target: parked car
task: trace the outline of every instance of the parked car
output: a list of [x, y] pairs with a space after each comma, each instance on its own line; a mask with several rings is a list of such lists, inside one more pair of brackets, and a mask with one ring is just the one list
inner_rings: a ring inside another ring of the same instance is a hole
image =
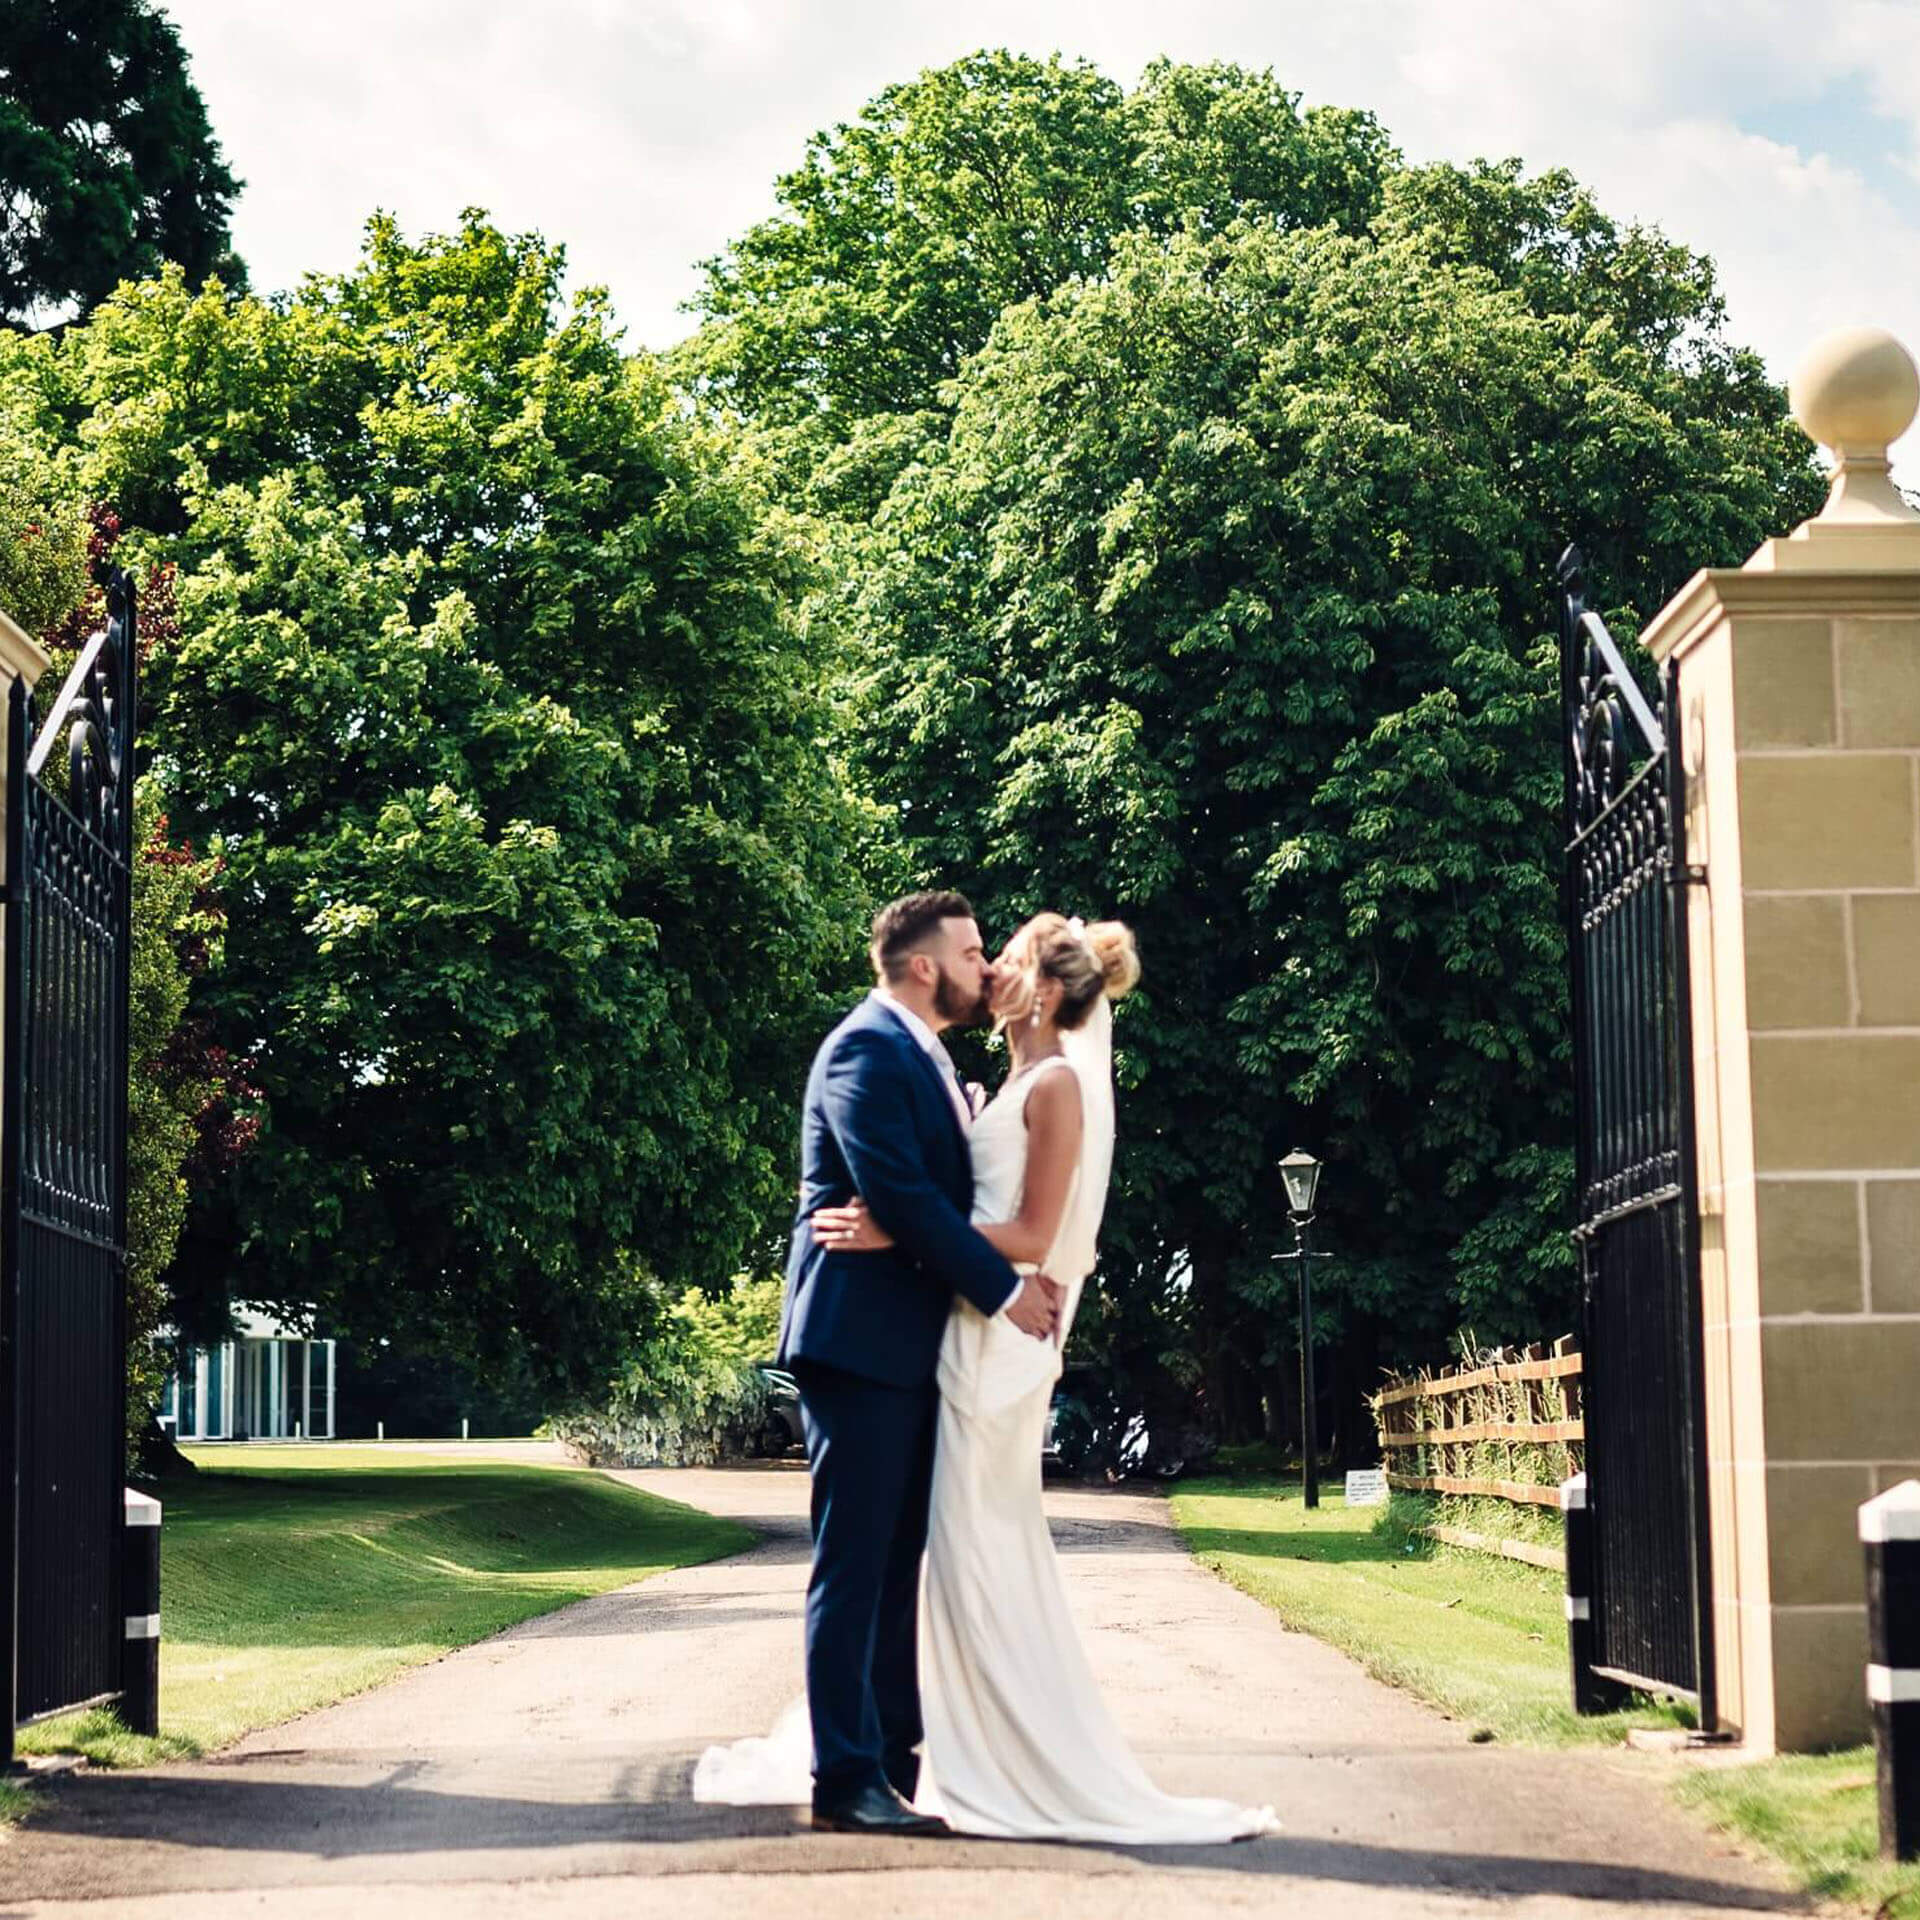
[[763, 1425], [753, 1444], [753, 1452], [760, 1457], [779, 1458], [793, 1448], [804, 1447], [805, 1438], [797, 1383], [790, 1372], [762, 1363], [757, 1369], [768, 1390], [768, 1402]]
[[1151, 1428], [1144, 1412], [1117, 1402], [1103, 1389], [1098, 1375], [1091, 1368], [1068, 1366], [1053, 1394], [1043, 1447], [1042, 1468], [1081, 1477], [1104, 1478], [1110, 1482], [1137, 1477], [1172, 1480], [1208, 1457], [1215, 1444], [1208, 1435], [1173, 1413]]
[[1099, 1390], [1095, 1376], [1085, 1368], [1068, 1367], [1054, 1390], [1050, 1406], [1042, 1456], [1043, 1468], [1079, 1476], [1103, 1471], [1108, 1479], [1122, 1478], [1139, 1467], [1147, 1452], [1146, 1424], [1136, 1415], [1116, 1419]]

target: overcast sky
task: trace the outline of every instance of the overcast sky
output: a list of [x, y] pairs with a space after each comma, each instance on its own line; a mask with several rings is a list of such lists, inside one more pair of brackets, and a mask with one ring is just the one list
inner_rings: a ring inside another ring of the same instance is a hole
[[662, 347], [684, 334], [697, 263], [770, 209], [772, 180], [797, 161], [808, 133], [853, 115], [880, 86], [984, 45], [1087, 56], [1128, 86], [1153, 55], [1267, 66], [1307, 101], [1370, 108], [1413, 158], [1521, 155], [1530, 167], [1570, 166], [1616, 216], [1645, 218], [1718, 259], [1735, 329], [1785, 378], [1803, 347], [1828, 326], [1862, 320], [1887, 325], [1920, 352], [1920, 0], [1266, 0], [947, 0], [331, 0], [299, 7], [248, 0], [168, 0], [230, 162], [247, 183], [236, 213], [237, 244], [261, 290], [351, 264], [366, 215], [390, 208], [410, 231], [447, 228], [466, 204], [566, 243], [575, 281], [605, 283], [633, 341]]

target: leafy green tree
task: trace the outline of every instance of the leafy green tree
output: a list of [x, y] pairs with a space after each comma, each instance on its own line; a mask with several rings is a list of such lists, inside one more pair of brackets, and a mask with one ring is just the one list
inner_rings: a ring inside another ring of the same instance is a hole
[[1047, 294], [1065, 278], [1099, 270], [1111, 236], [1130, 224], [1130, 186], [1123, 92], [1086, 63], [981, 54], [882, 92], [853, 123], [814, 137], [801, 167], [778, 182], [780, 211], [710, 263], [696, 309], [726, 325], [705, 364], [758, 416], [801, 420], [821, 411], [836, 430], [861, 416], [920, 407], [985, 337], [1005, 304]]
[[823, 749], [817, 667], [790, 611], [809, 574], [805, 548], [727, 447], [693, 425], [651, 361], [623, 357], [599, 295], [559, 306], [560, 253], [474, 217], [455, 235], [414, 246], [377, 221], [361, 268], [271, 307], [167, 274], [127, 290], [55, 346], [24, 342], [0, 372], [17, 414], [85, 450], [89, 488], [122, 504], [135, 546], [177, 561], [182, 635], [147, 671], [147, 738], [167, 772], [175, 825], [224, 861], [229, 912], [225, 964], [194, 997], [260, 1089], [258, 1146], [196, 1204], [175, 1278], [185, 1320], [217, 1319], [229, 1295], [314, 1312], [332, 1332], [481, 1359], [533, 1353], [550, 1381], [588, 1386], [647, 1309], [635, 1266], [667, 1290], [736, 1272], [787, 1204], [793, 1093], [822, 1020], [821, 981], [854, 957], [859, 916], [839, 854], [854, 819]]
[[868, 793], [895, 817], [916, 873], [968, 885], [1002, 927], [1040, 903], [1128, 913], [1140, 924], [1151, 984], [1124, 1014], [1121, 1072], [1135, 1083], [1105, 1290], [1085, 1323], [1109, 1426], [1145, 1404], [1169, 1427], [1197, 1381], [1218, 1427], [1291, 1429], [1290, 1271], [1267, 1260], [1286, 1240], [1271, 1161], [1297, 1138], [1327, 1149], [1341, 1267], [1325, 1296], [1338, 1394], [1350, 1409], [1381, 1359], [1430, 1353], [1463, 1317], [1491, 1336], [1557, 1331], [1570, 1321], [1569, 1172], [1550, 564], [1571, 533], [1621, 606], [1649, 610], [1697, 564], [1733, 558], [1813, 504], [1818, 482], [1758, 361], [1730, 344], [1711, 262], [1647, 229], [1619, 227], [1567, 173], [1406, 165], [1370, 115], [1301, 109], [1269, 74], [1158, 64], [1127, 94], [1090, 68], [983, 54], [884, 93], [853, 123], [820, 135], [779, 189], [780, 211], [708, 266], [703, 328], [678, 362], [698, 391], [754, 423], [793, 496], [821, 517], [838, 584], [814, 615], [846, 648], [845, 748]]
[[1431, 1353], [1464, 1316], [1489, 1336], [1559, 1332], [1572, 1318], [1564, 964], [1558, 908], [1559, 750], [1549, 569], [1566, 536], [1587, 538], [1612, 599], [1650, 611], [1699, 564], [1731, 563], [1818, 500], [1808, 451], [1755, 357], [1728, 344], [1707, 263], [1641, 231], [1615, 229], [1564, 176], [1395, 167], [1366, 232], [1264, 219], [1120, 242], [1106, 274], [1010, 309], [953, 388], [951, 428], [902, 473], [858, 554], [840, 609], [858, 665], [849, 749], [872, 794], [896, 815], [917, 869], [969, 889], [998, 933], [1038, 907], [1125, 915], [1140, 934], [1146, 987], [1121, 1009], [1122, 1157], [1090, 1347], [1139, 1403], [1199, 1365], [1214, 1422], [1244, 1435], [1287, 1405], [1292, 1281], [1275, 1159], [1298, 1141], [1327, 1155], [1325, 1243], [1339, 1252], [1323, 1316], [1351, 1394], [1382, 1359]]
[[817, 502], [863, 515], [888, 477], [914, 458], [929, 413], [943, 415], [941, 393], [1010, 305], [1045, 298], [1066, 281], [1100, 278], [1121, 233], [1223, 227], [1242, 215], [1360, 230], [1374, 214], [1391, 148], [1371, 115], [1325, 108], [1307, 112], [1267, 74], [1155, 62], [1129, 95], [1087, 63], [982, 52], [882, 91], [855, 120], [814, 137], [800, 166], [777, 183], [778, 211], [705, 265], [706, 283], [692, 304], [708, 322], [679, 355], [680, 371], [705, 393], [774, 434], [792, 478]]
[[201, 1141], [203, 1118], [225, 1091], [219, 1065], [197, 1041], [187, 1010], [193, 980], [218, 965], [223, 919], [217, 896], [217, 863], [170, 841], [158, 784], [149, 776], [137, 788], [129, 1038], [127, 1433], [130, 1461], [139, 1459], [172, 1363], [171, 1327], [175, 1317], [165, 1280], [185, 1224], [189, 1201], [188, 1172]]
[[703, 1348], [738, 1365], [769, 1363], [775, 1354], [784, 1293], [783, 1278], [740, 1275], [727, 1289], [689, 1289], [674, 1305], [675, 1316], [692, 1328]]
[[0, 12], [0, 319], [17, 327], [73, 308], [85, 313], [124, 279], [144, 277], [166, 262], [178, 263], [195, 281], [217, 271], [233, 282], [242, 277], [229, 245], [229, 210], [240, 184], [226, 168], [174, 27], [150, 0], [14, 0]]
[[553, 1417], [544, 1430], [577, 1446], [597, 1465], [701, 1465], [756, 1450], [768, 1423], [769, 1385], [756, 1364], [772, 1354], [780, 1309], [781, 1281], [740, 1277], [730, 1291], [689, 1288], [673, 1300], [653, 1293], [646, 1328], [631, 1344], [608, 1390]]
[[42, 448], [30, 436], [8, 433], [0, 420], [0, 546], [0, 610], [31, 635], [60, 622], [84, 596], [88, 582], [89, 527], [85, 511]]

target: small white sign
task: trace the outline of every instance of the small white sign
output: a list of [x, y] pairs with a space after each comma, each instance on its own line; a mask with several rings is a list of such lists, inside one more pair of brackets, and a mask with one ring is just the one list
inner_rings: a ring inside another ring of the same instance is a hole
[[1345, 1497], [1347, 1506], [1369, 1506], [1386, 1504], [1390, 1495], [1385, 1472], [1380, 1469], [1347, 1472], [1345, 1479]]

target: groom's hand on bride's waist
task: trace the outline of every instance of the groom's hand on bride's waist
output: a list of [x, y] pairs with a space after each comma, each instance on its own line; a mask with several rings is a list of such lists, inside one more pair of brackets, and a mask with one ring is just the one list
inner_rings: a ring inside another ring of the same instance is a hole
[[[843, 1206], [818, 1208], [809, 1218], [814, 1242], [827, 1250], [844, 1253], [884, 1251], [896, 1245], [857, 1196]], [[1014, 1326], [1039, 1340], [1058, 1338], [1066, 1290], [1042, 1274], [1024, 1275], [1020, 1286], [1002, 1310]]]
[[1003, 1310], [1015, 1327], [1037, 1339], [1052, 1340], [1058, 1332], [1064, 1290], [1045, 1276], [1037, 1273], [1023, 1276], [1021, 1285]]
[[809, 1218], [815, 1243], [827, 1249], [842, 1252], [876, 1252], [892, 1248], [896, 1243], [874, 1219], [864, 1203], [857, 1196], [844, 1206], [819, 1208]]

